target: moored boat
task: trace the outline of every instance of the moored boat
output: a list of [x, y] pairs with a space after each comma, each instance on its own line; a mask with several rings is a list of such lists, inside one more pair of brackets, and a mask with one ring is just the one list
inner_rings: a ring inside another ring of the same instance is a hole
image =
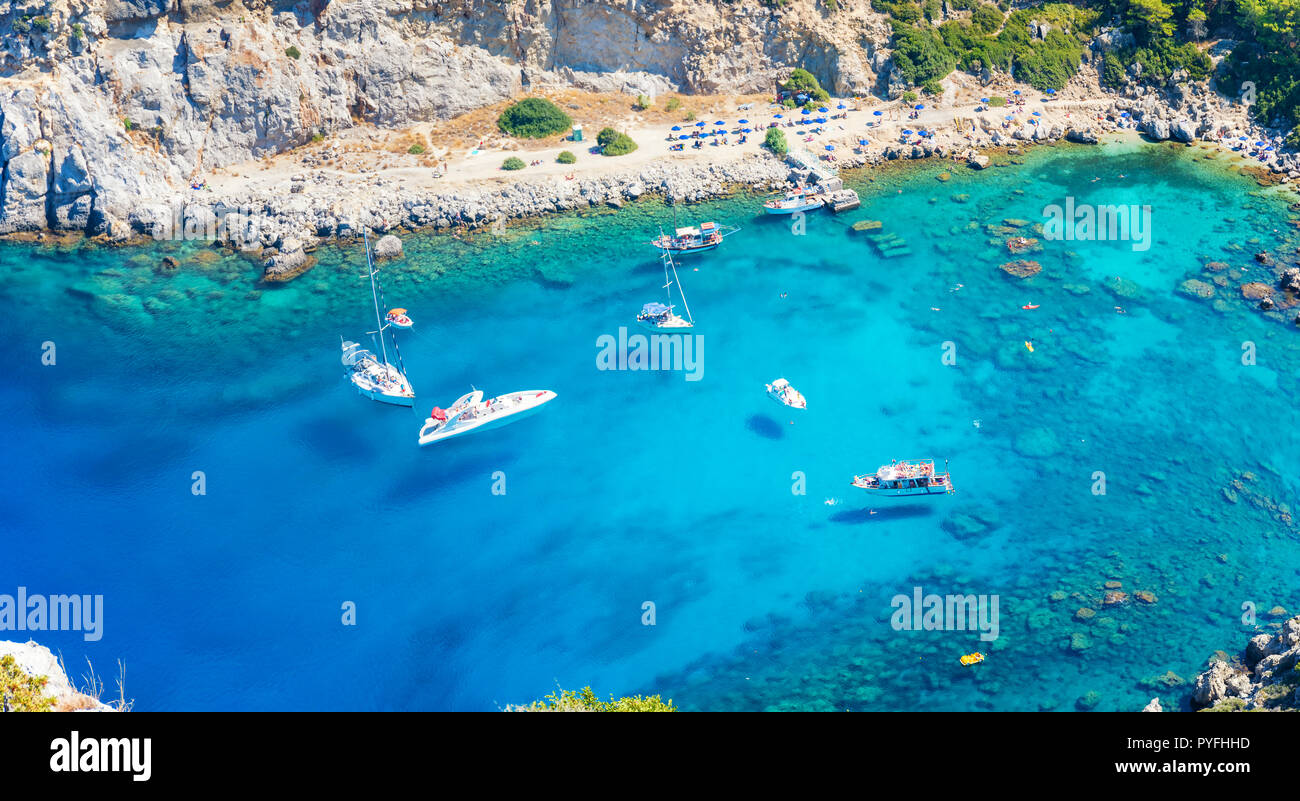
[[409, 316], [406, 309], [402, 308], [395, 308], [388, 311], [385, 318], [392, 327], [403, 330], [407, 330], [413, 327], [413, 321]]
[[695, 253], [716, 249], [722, 242], [724, 237], [739, 230], [732, 226], [723, 227], [714, 222], [705, 222], [696, 227], [687, 227], [677, 228], [672, 236], [663, 233], [650, 243], [662, 252], [683, 253]]
[[[694, 327], [694, 322], [670, 252], [662, 249], [661, 256], [663, 262], [667, 303], [652, 302], [644, 304], [637, 316], [638, 323], [644, 327], [653, 330], [687, 330]], [[676, 284], [687, 317], [682, 317], [676, 314], [672, 302], [672, 287]]]
[[826, 199], [820, 192], [816, 192], [804, 187], [799, 187], [788, 192], [781, 198], [763, 203], [766, 214], [781, 215], [791, 214], [819, 209], [825, 205]]
[[[368, 333], [374, 336], [379, 346], [379, 354], [364, 348], [359, 343], [341, 340], [342, 350], [341, 362], [347, 369], [347, 378], [360, 394], [373, 400], [400, 406], [413, 406], [415, 394], [405, 371], [395, 334], [385, 335], [386, 329], [398, 327], [392, 321], [381, 318], [382, 291], [378, 279], [378, 269], [371, 257], [367, 231], [363, 228], [368, 276], [372, 291], [372, 298], [377, 330]], [[388, 340], [390, 335], [395, 362], [390, 362]]]
[[876, 473], [855, 476], [852, 485], [875, 495], [896, 497], [901, 496], [950, 494], [954, 491], [949, 472], [937, 473], [932, 459], [915, 460], [896, 460], [879, 468]]
[[481, 391], [475, 390], [460, 398], [445, 410], [435, 407], [420, 429], [418, 443], [423, 446], [466, 434], [498, 427], [531, 415], [556, 397], [556, 393], [548, 390], [529, 390], [510, 393], [483, 401]]
[[783, 378], [779, 378], [765, 386], [769, 398], [788, 407], [801, 410], [806, 410], [806, 400], [802, 394], [792, 386]]

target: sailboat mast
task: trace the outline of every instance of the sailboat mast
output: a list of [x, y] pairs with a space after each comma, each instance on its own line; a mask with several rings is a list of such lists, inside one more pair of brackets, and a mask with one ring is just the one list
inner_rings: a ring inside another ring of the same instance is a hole
[[676, 270], [675, 264], [671, 259], [670, 255], [665, 252], [666, 264], [672, 266], [673, 279], [677, 284], [687, 316], [687, 320], [693, 325], [693, 320], [685, 294]]
[[377, 334], [381, 348], [384, 363], [388, 364], [385, 339], [383, 333], [384, 325], [379, 306], [378, 293], [376, 285], [376, 271], [372, 261], [368, 240], [368, 229], [363, 228], [363, 236], [366, 254], [367, 267], [371, 284], [377, 327]]

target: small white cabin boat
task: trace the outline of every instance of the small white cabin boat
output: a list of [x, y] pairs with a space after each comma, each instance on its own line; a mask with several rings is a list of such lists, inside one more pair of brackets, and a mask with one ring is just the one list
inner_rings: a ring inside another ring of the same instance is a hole
[[793, 409], [806, 410], [806, 400], [802, 394], [792, 386], [783, 378], [779, 378], [766, 386], [768, 397], [775, 401]]
[[788, 192], [781, 198], [763, 203], [766, 214], [781, 215], [786, 215], [818, 209], [823, 207], [826, 201], [823, 194], [804, 187], [799, 187]]

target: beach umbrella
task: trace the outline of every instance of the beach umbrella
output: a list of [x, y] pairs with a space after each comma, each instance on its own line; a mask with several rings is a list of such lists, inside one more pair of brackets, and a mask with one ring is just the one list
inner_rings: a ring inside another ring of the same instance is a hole
[[1049, 88], [1045, 90], [1047, 94], [1052, 95], [1056, 94], [1056, 90]]
[[727, 124], [723, 121], [719, 120], [714, 123], [714, 125], [721, 126]]
[[862, 145], [866, 145], [869, 143], [867, 139], [859, 139], [859, 144]]
[[980, 102], [983, 103], [987, 103], [989, 102], [989, 98], [981, 98]]
[[741, 131], [743, 133], [750, 133], [751, 129], [747, 127], [746, 128], [742, 128]]
[[914, 106], [914, 109], [919, 110], [923, 109], [926, 107], [922, 104], [918, 104]]
[[905, 129], [901, 132], [905, 135], [912, 135], [913, 131], [909, 129]]
[[740, 124], [747, 124], [750, 122], [746, 119], [741, 119], [737, 121]]
[[1123, 111], [1120, 116], [1126, 118], [1130, 116], [1130, 113], [1126, 111]]
[[688, 135], [681, 135], [677, 137], [680, 140], [686, 140], [690, 138]]
[[779, 113], [777, 114], [775, 114], [774, 117], [778, 119], [783, 118], [783, 115]]
[[673, 131], [680, 131], [682, 127], [674, 125], [671, 129]]
[[706, 125], [705, 121], [701, 121], [696, 123], [696, 127], [701, 127]]
[[835, 149], [834, 145], [829, 144], [825, 146], [825, 150], [829, 151], [833, 151]]
[[1012, 120], [1013, 119], [1013, 115], [1008, 115], [1004, 118], [1008, 121]]
[[823, 124], [828, 122], [827, 118], [817, 118], [815, 121], [816, 123]]
[[1019, 96], [1021, 93], [1021, 91], [1019, 90], [1014, 90], [1013, 93], [1013, 95]]
[[1037, 110], [1031, 113], [1036, 116], [1041, 116], [1041, 112]]
[[827, 113], [828, 109], [825, 107], [819, 107], [817, 112], [823, 113]]
[[883, 112], [878, 110], [874, 111], [873, 112], [873, 116], [883, 116]]
[[802, 115], [807, 115], [812, 114], [810, 110], [806, 108], [805, 108], [801, 110]]
[[1264, 146], [1265, 143], [1261, 141], [1257, 141], [1255, 144], [1256, 147], [1260, 147]]

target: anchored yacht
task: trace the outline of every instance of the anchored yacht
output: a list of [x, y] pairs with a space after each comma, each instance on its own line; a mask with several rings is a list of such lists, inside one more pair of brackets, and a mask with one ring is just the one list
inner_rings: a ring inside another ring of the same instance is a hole
[[933, 459], [895, 461], [890, 464], [881, 466], [874, 474], [866, 474], [855, 476], [852, 485], [875, 495], [900, 496], [951, 494], [954, 490], [949, 472], [936, 473]]
[[418, 442], [420, 447], [465, 434], [497, 427], [531, 415], [556, 397], [556, 393], [548, 390], [530, 390], [511, 393], [483, 401], [483, 393], [477, 389], [460, 397], [447, 409], [435, 407], [420, 429]]

